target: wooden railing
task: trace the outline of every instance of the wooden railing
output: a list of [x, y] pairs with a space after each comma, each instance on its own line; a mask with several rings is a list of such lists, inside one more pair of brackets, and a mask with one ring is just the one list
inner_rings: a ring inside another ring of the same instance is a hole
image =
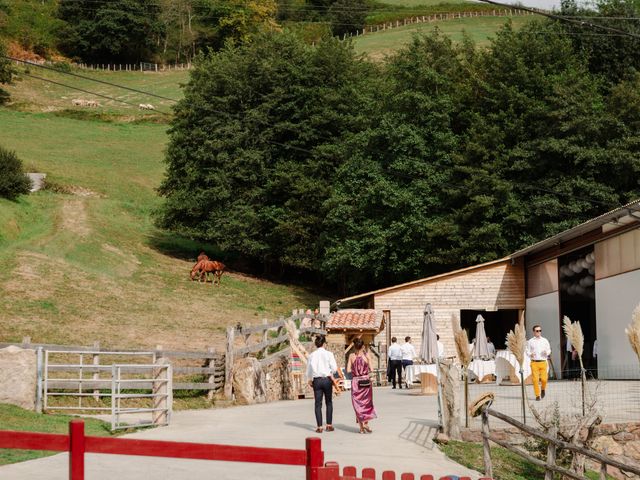
[[[0, 348], [4, 348], [12, 345], [25, 349], [57, 351], [61, 354], [67, 353], [80, 356], [83, 372], [94, 375], [94, 383], [87, 379], [81, 384], [89, 390], [94, 389], [110, 388], [110, 383], [99, 379], [100, 370], [106, 366], [100, 363], [101, 355], [111, 355], [115, 353], [123, 356], [141, 354], [148, 354], [150, 363], [155, 363], [158, 358], [168, 358], [173, 365], [173, 374], [177, 381], [173, 382], [173, 390], [201, 390], [208, 391], [208, 395], [211, 400], [215, 393], [223, 392], [225, 369], [224, 354], [217, 352], [211, 347], [206, 351], [194, 351], [166, 350], [159, 345], [154, 349], [140, 350], [115, 347], [107, 348], [101, 347], [100, 342], [94, 342], [92, 346], [72, 345], [62, 345], [39, 343], [31, 343], [30, 337], [25, 337], [21, 343], [0, 343]], [[204, 375], [206, 382], [197, 382], [181, 381], [180, 376]], [[68, 366], [54, 368], [58, 370], [69, 370]], [[78, 389], [79, 385], [74, 383], [73, 388]], [[83, 354], [88, 361], [82, 362]]]
[[[486, 476], [493, 477], [489, 440], [494, 443], [522, 457], [529, 462], [545, 469], [545, 480], [553, 480], [555, 472], [576, 480], [589, 480], [584, 476], [580, 475], [566, 468], [561, 467], [556, 464], [556, 454], [558, 449], [563, 449], [578, 453], [601, 464], [599, 479], [607, 480], [607, 466], [615, 467], [624, 472], [640, 475], [640, 468], [623, 463], [612, 458], [581, 446], [566, 442], [557, 438], [555, 430], [548, 433], [524, 424], [487, 406], [482, 411], [482, 424], [483, 452]], [[536, 458], [505, 441], [498, 438], [495, 434], [490, 434], [488, 416], [497, 418], [536, 438], [546, 441], [548, 445], [546, 461]]]
[[[227, 327], [227, 339], [225, 355], [225, 369], [224, 392], [226, 398], [231, 399], [233, 395], [232, 389], [233, 379], [233, 365], [236, 359], [254, 355], [260, 362], [263, 367], [274, 362], [291, 355], [291, 337], [300, 334], [325, 335], [326, 318], [320, 315], [308, 314], [301, 309], [293, 311], [291, 316], [287, 318], [281, 317], [275, 322], [270, 323], [265, 319], [262, 324], [244, 326], [240, 324], [234, 327]], [[307, 318], [311, 318], [311, 326], [296, 329], [294, 321], [303, 321]]]
[[[306, 469], [306, 480], [357, 480], [355, 467], [345, 467], [342, 476], [338, 464], [333, 462], [325, 463], [320, 438], [307, 438], [304, 450], [273, 448], [265, 448], [231, 445], [209, 444], [85, 436], [84, 422], [80, 420], [72, 420], [69, 424], [69, 435], [11, 431], [0, 431], [0, 448], [69, 452], [69, 480], [85, 480], [85, 453], [129, 455], [173, 458], [300, 466]], [[362, 472], [362, 479], [376, 479], [375, 469], [365, 468]], [[396, 474], [392, 471], [383, 471], [381, 480], [396, 480]], [[400, 480], [415, 480], [415, 476], [410, 473], [402, 473]], [[433, 475], [421, 475], [419, 480], [434, 480]], [[468, 477], [460, 477], [459, 480], [472, 480]], [[450, 480], [450, 477], [443, 477], [439, 480]]]

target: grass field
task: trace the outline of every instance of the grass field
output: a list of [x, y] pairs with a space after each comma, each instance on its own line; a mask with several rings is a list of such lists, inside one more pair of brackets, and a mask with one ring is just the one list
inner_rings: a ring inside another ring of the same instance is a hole
[[438, 5], [449, 4], [474, 4], [477, 2], [472, 2], [465, 0], [382, 0], [378, 3], [399, 7], [430, 7]]
[[[73, 417], [65, 415], [42, 415], [31, 412], [12, 405], [0, 404], [0, 430], [7, 430], [67, 434], [69, 429], [68, 423]], [[56, 452], [0, 449], [0, 465], [4, 465], [56, 454]], [[111, 436], [110, 425], [102, 421], [95, 419], [85, 418], [85, 434], [92, 436]]]
[[[13, 108], [33, 112], [48, 112], [66, 109], [75, 110], [80, 114], [95, 113], [141, 118], [153, 116], [155, 112], [138, 110], [137, 104], [151, 104], [160, 111], [169, 112], [173, 102], [103, 84], [53, 71], [31, 66], [26, 69], [20, 65], [17, 69], [18, 74], [14, 83], [6, 87], [11, 95]], [[188, 71], [184, 70], [161, 72], [111, 72], [74, 69], [72, 73], [103, 81], [117, 84], [177, 100], [183, 97], [180, 85], [188, 81]], [[122, 100], [134, 104], [133, 106], [75, 90], [28, 76], [24, 72], [44, 79]], [[98, 109], [72, 106], [72, 99], [96, 100], [102, 106]]]
[[479, 17], [444, 20], [432, 23], [420, 24], [414, 24], [358, 37], [353, 40], [356, 51], [367, 54], [371, 59], [380, 59], [394, 52], [411, 41], [412, 37], [416, 34], [428, 33], [437, 28], [443, 33], [449, 36], [455, 41], [462, 41], [464, 31], [479, 45], [487, 45], [496, 31], [510, 19], [515, 29], [538, 17], [534, 16], [517, 16], [515, 17]]
[[[226, 325], [285, 314], [292, 308], [316, 305], [319, 297], [303, 288], [276, 284], [239, 274], [225, 274], [220, 288], [189, 281], [188, 274], [201, 245], [160, 232], [153, 226], [151, 214], [160, 201], [155, 192], [163, 174], [163, 153], [167, 140], [166, 125], [73, 120], [48, 113], [31, 113], [0, 109], [0, 144], [16, 151], [30, 171], [44, 172], [61, 193], [45, 191], [26, 196], [15, 202], [0, 200], [0, 341], [17, 341], [27, 334], [35, 342], [87, 344], [99, 339], [105, 346], [146, 347], [160, 344], [168, 348], [199, 349], [222, 342]], [[216, 254], [210, 246], [207, 253]]]

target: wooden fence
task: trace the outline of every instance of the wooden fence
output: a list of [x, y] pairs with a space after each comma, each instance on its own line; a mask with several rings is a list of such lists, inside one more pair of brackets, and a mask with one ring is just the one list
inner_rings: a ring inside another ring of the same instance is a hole
[[525, 16], [536, 15], [532, 11], [516, 9], [496, 9], [492, 10], [471, 11], [461, 12], [446, 12], [427, 15], [407, 17], [401, 20], [390, 21], [379, 24], [365, 26], [362, 30], [358, 30], [354, 33], [344, 34], [342, 40], [351, 37], [356, 37], [367, 34], [382, 32], [388, 30], [413, 24], [428, 23], [447, 20], [466, 18], [483, 17], [500, 17]]
[[[0, 431], [0, 448], [69, 452], [68, 480], [85, 480], [85, 453], [129, 455], [186, 459], [300, 466], [306, 470], [305, 480], [356, 480], [356, 469], [350, 466], [344, 468], [342, 476], [338, 464], [334, 462], [326, 462], [320, 438], [306, 438], [305, 449], [264, 448], [232, 445], [210, 444], [86, 436], [83, 420], [72, 420], [69, 424], [69, 435], [12, 431]], [[362, 472], [362, 479], [376, 479], [375, 469], [365, 468]], [[396, 480], [396, 473], [392, 471], [383, 471], [381, 480]], [[416, 480], [413, 473], [402, 473], [399, 480]], [[434, 480], [433, 475], [421, 475], [419, 480]], [[472, 480], [468, 477], [454, 477], [460, 480]], [[451, 480], [451, 477], [443, 477], [439, 480]]]
[[[227, 327], [227, 339], [225, 355], [225, 369], [224, 392], [226, 398], [231, 399], [233, 395], [232, 387], [233, 381], [233, 365], [236, 359], [254, 355], [263, 367], [290, 355], [292, 341], [296, 343], [298, 334], [326, 335], [325, 327], [327, 318], [325, 314], [305, 313], [303, 309], [293, 310], [291, 317], [286, 318], [280, 317], [277, 321], [270, 323], [265, 319], [261, 325], [254, 325], [244, 326], [240, 324], [234, 327]], [[303, 326], [305, 319], [309, 320], [310, 325], [297, 328], [296, 322], [300, 321]]]
[[[558, 449], [563, 449], [578, 453], [600, 464], [599, 479], [607, 480], [607, 466], [609, 465], [617, 468], [624, 472], [640, 475], [640, 468], [625, 464], [610, 457], [571, 443], [558, 439], [555, 430], [548, 433], [524, 424], [500, 412], [494, 410], [487, 406], [482, 411], [482, 425], [483, 451], [485, 470], [485, 475], [492, 478], [493, 472], [489, 440], [494, 443], [522, 457], [529, 462], [545, 469], [545, 480], [553, 480], [554, 472], [576, 480], [588, 480], [586, 477], [556, 464], [556, 456]], [[548, 446], [546, 462], [534, 457], [512, 445], [507, 441], [501, 440], [494, 434], [490, 434], [488, 416], [497, 418], [536, 438], [546, 441]]]
[[[44, 350], [53, 350], [59, 352], [73, 352], [73, 355], [85, 355], [91, 360], [82, 366], [83, 372], [95, 374], [95, 384], [85, 381], [83, 383], [83, 388], [92, 389], [104, 388], [103, 381], [98, 380], [100, 361], [100, 353], [116, 352], [124, 356], [128, 354], [138, 354], [147, 352], [152, 355], [152, 363], [161, 358], [167, 358], [174, 364], [173, 373], [175, 377], [195, 375], [202, 375], [206, 378], [206, 382], [180, 381], [173, 381], [173, 391], [184, 390], [199, 390], [208, 391], [208, 396], [211, 400], [215, 394], [222, 392], [224, 384], [225, 370], [224, 354], [216, 352], [211, 346], [207, 351], [188, 351], [166, 350], [158, 344], [155, 349], [145, 350], [137, 350], [121, 348], [101, 348], [100, 343], [96, 342], [91, 346], [63, 345], [32, 343], [29, 337], [25, 337], [22, 343], [0, 343], [0, 348], [14, 345], [25, 349]], [[96, 371], [91, 371], [92, 365], [96, 366]], [[79, 385], [69, 385], [77, 389]]]

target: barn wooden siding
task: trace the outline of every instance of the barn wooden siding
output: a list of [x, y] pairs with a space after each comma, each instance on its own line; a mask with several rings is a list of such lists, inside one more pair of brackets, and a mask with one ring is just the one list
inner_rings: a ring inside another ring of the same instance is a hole
[[[525, 307], [525, 284], [522, 260], [517, 261], [514, 266], [509, 259], [502, 262], [469, 268], [450, 275], [441, 276], [375, 294], [375, 309], [381, 313], [386, 310], [390, 310], [392, 335], [397, 337], [400, 344], [407, 335], [412, 337], [412, 342], [419, 354], [421, 341], [423, 321], [423, 311], [426, 303], [430, 302], [434, 310], [436, 322], [435, 328], [445, 346], [445, 356], [455, 355], [451, 318], [454, 314], [459, 318], [460, 310], [482, 310], [517, 309], [522, 311]], [[376, 338], [376, 342], [386, 345], [386, 328]]]

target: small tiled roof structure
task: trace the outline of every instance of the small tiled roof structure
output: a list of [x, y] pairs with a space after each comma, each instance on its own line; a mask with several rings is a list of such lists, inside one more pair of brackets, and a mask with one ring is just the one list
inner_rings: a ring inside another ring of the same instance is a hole
[[326, 325], [327, 331], [363, 331], [363, 330], [379, 332], [383, 328], [382, 315], [373, 309], [344, 309], [332, 313]]

